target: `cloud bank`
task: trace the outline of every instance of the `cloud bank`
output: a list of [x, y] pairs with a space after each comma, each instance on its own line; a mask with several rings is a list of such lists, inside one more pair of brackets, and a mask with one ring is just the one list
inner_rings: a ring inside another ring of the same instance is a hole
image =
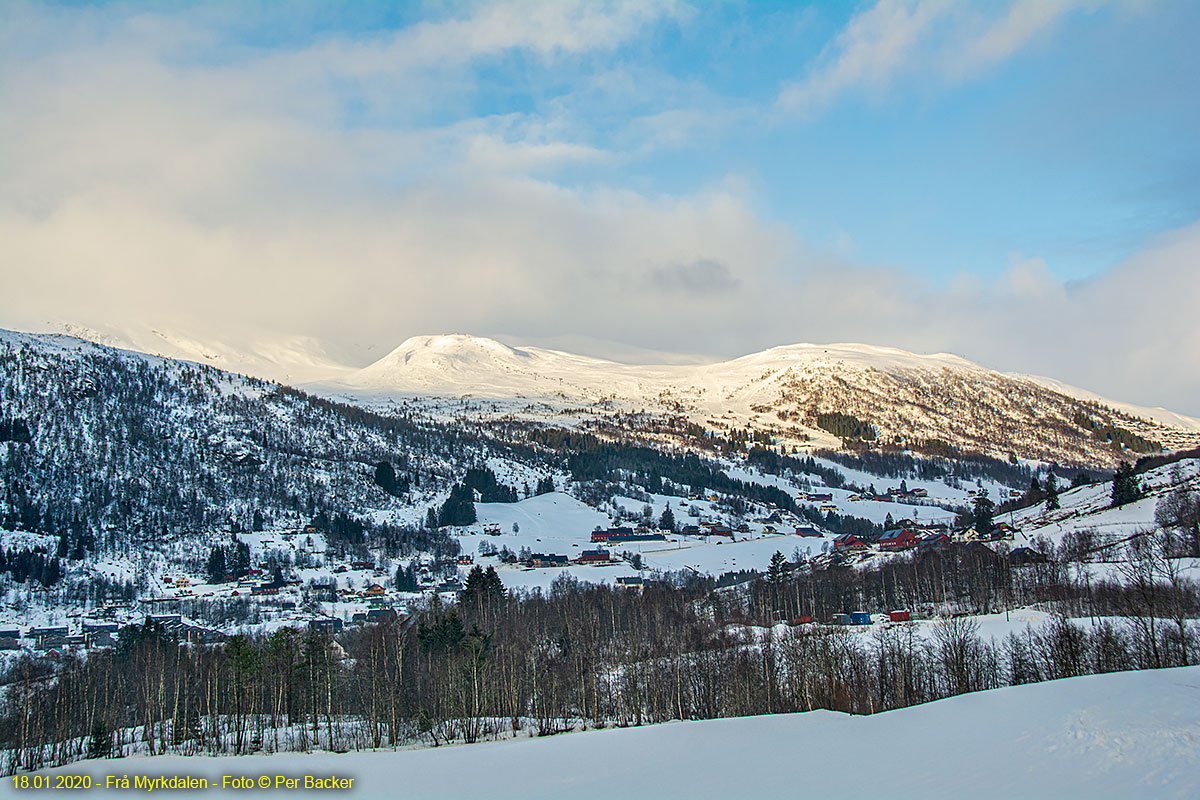
[[[736, 172], [685, 193], [573, 177], [635, 157], [581, 125], [566, 94], [533, 110], [477, 112], [489, 63], [528, 57], [538, 72], [570, 71], [661, 26], [677, 24], [698, 12], [676, 3], [485, 5], [390, 33], [323, 36], [288, 47], [230, 46], [189, 15], [121, 14], [8, 6], [0, 78], [0, 143], [7, 160], [0, 178], [0, 324], [33, 329], [56, 319], [97, 327], [178, 330], [195, 339], [290, 353], [283, 343], [310, 342], [334, 360], [363, 364], [412, 334], [461, 331], [539, 342], [571, 341], [594, 355], [620, 357], [636, 348], [725, 357], [792, 341], [862, 341], [922, 351], [953, 351], [992, 367], [1052, 376], [1121, 399], [1200, 415], [1200, 335], [1193, 319], [1200, 288], [1200, 222], [1168, 234], [1105, 275], [1066, 285], [1035, 257], [1017, 254], [997, 281], [964, 274], [947, 285], [887, 264], [863, 264], [814, 248], [764, 210], [761, 192]], [[986, 21], [958, 4], [883, 2], [852, 18], [802, 82], [782, 88], [775, 106], [811, 114], [846, 91], [881, 90], [914, 63], [932, 64], [948, 80], [962, 80], [1012, 55], [1059, 20], [1066, 5], [1019, 2]], [[931, 55], [921, 44], [938, 25], [966, 33]], [[628, 130], [643, 130], [651, 117], [637, 115]]]

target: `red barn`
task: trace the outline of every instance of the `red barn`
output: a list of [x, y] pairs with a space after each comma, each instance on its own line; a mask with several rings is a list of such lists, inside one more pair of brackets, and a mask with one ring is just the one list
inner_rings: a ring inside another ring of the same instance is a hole
[[895, 551], [902, 551], [916, 546], [917, 542], [917, 537], [912, 531], [906, 528], [902, 528], [886, 532], [879, 540], [879, 545], [881, 550]]

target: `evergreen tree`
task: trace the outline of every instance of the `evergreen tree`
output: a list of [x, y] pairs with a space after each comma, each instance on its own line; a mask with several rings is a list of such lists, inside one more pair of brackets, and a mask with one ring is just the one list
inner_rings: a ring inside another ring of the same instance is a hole
[[244, 577], [248, 574], [250, 567], [250, 557], [248, 545], [241, 541], [235, 538], [233, 543], [226, 557], [226, 566], [228, 573], [239, 579]]
[[461, 604], [468, 605], [482, 601], [484, 577], [483, 568], [479, 565], [475, 565], [470, 571], [464, 583], [463, 589], [459, 593], [459, 600]]
[[414, 561], [407, 566], [401, 565], [397, 567], [395, 575], [395, 586], [398, 591], [407, 592], [415, 592], [419, 591], [416, 562]]
[[474, 507], [474, 489], [461, 483], [452, 488], [450, 495], [440, 508], [437, 515], [437, 523], [438, 527], [447, 526], [459, 526], [473, 524], [477, 519]]
[[224, 548], [218, 545], [212, 548], [206, 567], [206, 572], [209, 583], [217, 583], [221, 582], [227, 573]]
[[659, 528], [663, 530], [674, 532], [676, 529], [676, 523], [674, 515], [669, 503], [660, 518], [659, 523]]
[[1122, 461], [1113, 477], [1111, 498], [1113, 507], [1119, 507], [1138, 500], [1141, 496], [1142, 490], [1134, 475], [1134, 467], [1132, 462]]
[[988, 536], [995, 530], [994, 517], [995, 504], [985, 494], [981, 494], [974, 500], [973, 519], [975, 530], [983, 536]]
[[767, 574], [767, 581], [773, 586], [777, 587], [783, 584], [786, 579], [787, 575], [786, 559], [780, 551], [776, 551], [771, 558], [769, 568]]
[[93, 724], [87, 747], [87, 759], [108, 758], [112, 751], [112, 736], [107, 724], [102, 718], [97, 716]]
[[392, 495], [397, 493], [396, 473], [389, 461], [381, 461], [376, 466], [374, 474], [374, 482], [385, 492]]
[[494, 567], [489, 565], [484, 574], [484, 591], [488, 596], [496, 599], [500, 599], [504, 597], [506, 593], [505, 588]]
[[1045, 486], [1046, 506], [1046, 511], [1056, 510], [1060, 508], [1059, 493], [1057, 479], [1055, 474], [1052, 470], [1047, 477]]

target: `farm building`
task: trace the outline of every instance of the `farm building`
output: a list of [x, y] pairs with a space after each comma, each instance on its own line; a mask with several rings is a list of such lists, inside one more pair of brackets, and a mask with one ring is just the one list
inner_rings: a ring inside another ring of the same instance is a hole
[[852, 534], [842, 534], [835, 538], [833, 543], [835, 550], [846, 552], [853, 552], [868, 549], [868, 545], [856, 537]]
[[918, 548], [922, 551], [939, 548], [947, 545], [951, 542], [950, 537], [943, 533], [932, 533], [918, 540]]
[[584, 564], [607, 564], [611, 560], [608, 551], [600, 548], [593, 550], [583, 550], [578, 558], [578, 562]]
[[310, 620], [308, 624], [309, 630], [314, 631], [335, 632], [343, 629], [343, 621], [338, 618], [323, 618]]
[[881, 550], [896, 551], [901, 551], [917, 546], [917, 538], [914, 532], [907, 528], [899, 528], [887, 532], [879, 539], [879, 546]]
[[568, 565], [568, 558], [566, 555], [533, 553], [529, 559], [529, 565], [533, 567], [564, 567]]
[[613, 527], [606, 530], [596, 530], [591, 533], [591, 541], [594, 543], [605, 542], [612, 538], [617, 537], [629, 536], [634, 534], [634, 529], [627, 527]]
[[609, 537], [606, 541], [610, 543], [638, 542], [647, 541], [666, 541], [665, 535], [661, 533], [628, 533]]

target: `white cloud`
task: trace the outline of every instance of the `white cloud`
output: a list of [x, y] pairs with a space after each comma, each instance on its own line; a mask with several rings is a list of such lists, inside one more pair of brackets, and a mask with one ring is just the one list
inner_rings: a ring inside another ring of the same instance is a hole
[[[5, 38], [0, 84], [0, 147], [7, 157], [0, 178], [0, 324], [29, 327], [52, 318], [98, 327], [136, 325], [186, 332], [196, 339], [268, 349], [275, 343], [320, 342], [331, 357], [367, 359], [413, 334], [455, 330], [516, 336], [528, 342], [607, 340], [614, 356], [631, 347], [730, 356], [790, 341], [865, 341], [929, 351], [952, 350], [999, 368], [1046, 374], [1126, 400], [1200, 413], [1200, 338], [1192, 319], [1200, 294], [1200, 224], [1178, 231], [1099, 279], [1067, 287], [1037, 257], [1015, 256], [1007, 275], [991, 284], [969, 275], [941, 288], [904, 272], [809, 250], [788, 230], [757, 215], [758, 198], [735, 177], [681, 196], [598, 186], [560, 186], [549, 180], [556, 165], [609, 164], [624, 156], [587, 141], [566, 102], [561, 116], [529, 112], [420, 124], [405, 116], [445, 86], [464, 91], [453, 75], [445, 83], [388, 72], [402, 59], [435, 63], [443, 35], [426, 29], [416, 55], [394, 52], [396, 41], [371, 43], [358, 55], [349, 41], [303, 48], [296, 60], [243, 53], [237, 63], [165, 58], [152, 29], [183, 49], [206, 47], [206, 36], [149, 17], [100, 35], [68, 14], [20, 7], [22, 37], [55, 37], [48, 53]], [[830, 52], [830, 74], [814, 84], [807, 102], [822, 103], [861, 87], [885, 88], [912, 63], [929, 30], [967, 12], [924, 3], [878, 6], [903, 24], [890, 41], [881, 16], [862, 19]], [[546, 11], [548, 19], [525, 21], [485, 8], [469, 21], [469, 53], [521, 46], [549, 54], [606, 46], [654, 19], [636, 5], [614, 6], [609, 22], [591, 4]], [[1050, 22], [1015, 10], [972, 31], [976, 55], [944, 59], [937, 69], [966, 74], [1015, 51]], [[343, 125], [342, 96], [318, 72], [326, 46], [332, 71], [371, 76], [370, 103], [396, 111], [392, 124]], [[645, 130], [665, 138], [677, 126], [704, 127], [704, 118], [685, 112], [644, 116]], [[688, 110], [704, 92], [689, 86], [655, 87]]]
[[988, 13], [994, 6], [983, 7], [949, 0], [879, 0], [875, 5], [854, 15], [814, 62], [809, 72], [802, 78], [783, 87], [775, 103], [778, 111], [805, 116], [815, 115], [845, 94], [862, 93], [879, 97], [906, 78], [931, 79], [951, 86], [1013, 57], [1054, 26], [1063, 15], [1078, 8], [1090, 8], [1100, 4], [1099, 0], [1011, 0], [1002, 14]]

